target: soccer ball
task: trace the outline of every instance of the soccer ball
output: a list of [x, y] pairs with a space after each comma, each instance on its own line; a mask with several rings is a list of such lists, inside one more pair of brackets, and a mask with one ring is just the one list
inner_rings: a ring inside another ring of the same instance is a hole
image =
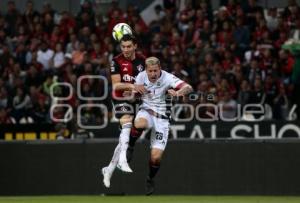
[[130, 26], [128, 24], [124, 23], [119, 23], [115, 25], [112, 31], [112, 35], [113, 37], [116, 41], [120, 41], [123, 36], [123, 35], [128, 34], [132, 35], [132, 30]]

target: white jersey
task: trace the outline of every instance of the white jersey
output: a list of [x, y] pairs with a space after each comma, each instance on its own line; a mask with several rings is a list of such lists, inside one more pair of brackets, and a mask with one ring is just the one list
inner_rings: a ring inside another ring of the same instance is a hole
[[138, 74], [136, 78], [135, 84], [139, 85], [143, 85], [147, 89], [148, 93], [142, 96], [142, 103], [140, 107], [142, 109], [150, 109], [162, 115], [166, 116], [167, 107], [166, 96], [168, 89], [172, 89], [170, 88], [176, 89], [181, 88], [179, 87], [185, 83], [181, 80], [175, 76], [174, 75], [162, 70], [160, 78], [154, 83], [150, 82], [147, 75], [146, 71], [143, 71]]

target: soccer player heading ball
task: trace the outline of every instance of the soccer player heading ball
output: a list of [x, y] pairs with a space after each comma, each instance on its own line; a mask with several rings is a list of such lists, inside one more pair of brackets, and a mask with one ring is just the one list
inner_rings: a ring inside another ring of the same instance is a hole
[[111, 78], [112, 82], [113, 90], [112, 94], [115, 117], [119, 119], [121, 130], [119, 139], [119, 143], [115, 149], [114, 154], [110, 163], [108, 166], [103, 168], [102, 171], [104, 178], [103, 182], [106, 187], [110, 187], [110, 179], [117, 165], [119, 169], [125, 172], [132, 172], [132, 171], [127, 162], [126, 153], [129, 141], [129, 137], [139, 137], [142, 132], [138, 131], [132, 127], [132, 123], [135, 112], [134, 113], [135, 107], [134, 109], [135, 103], [126, 99], [126, 92], [134, 90], [138, 92], [143, 92], [147, 90], [145, 89], [133, 84], [134, 80], [138, 73], [143, 71], [145, 66], [145, 56], [136, 53], [137, 45], [136, 39], [133, 35], [125, 34], [120, 41], [120, 46], [122, 53], [114, 58], [111, 63]]
[[[192, 91], [192, 87], [173, 75], [165, 71], [161, 70], [160, 62], [158, 58], [154, 57], [150, 57], [145, 60], [146, 66], [146, 70], [139, 73], [136, 79], [135, 84], [131, 86], [131, 90], [142, 94], [142, 103], [134, 121], [134, 128], [140, 132], [146, 129], [151, 129], [151, 154], [149, 162], [149, 172], [146, 181], [146, 194], [149, 195], [154, 192], [154, 178], [159, 169], [163, 153], [167, 143], [169, 130], [169, 117], [167, 114], [168, 106], [166, 102], [166, 93], [172, 96], [184, 96]], [[110, 182], [109, 172], [105, 167], [103, 172], [104, 178], [104, 182]]]

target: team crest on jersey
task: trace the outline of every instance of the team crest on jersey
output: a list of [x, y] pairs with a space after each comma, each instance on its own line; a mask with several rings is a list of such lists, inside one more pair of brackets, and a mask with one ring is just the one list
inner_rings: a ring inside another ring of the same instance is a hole
[[125, 106], [122, 106], [120, 110], [124, 112], [128, 110], [127, 109]]
[[161, 84], [158, 80], [157, 85], [158, 86], [162, 85]]
[[144, 68], [142, 64], [141, 64], [137, 66], [137, 68], [139, 72], [143, 71]]

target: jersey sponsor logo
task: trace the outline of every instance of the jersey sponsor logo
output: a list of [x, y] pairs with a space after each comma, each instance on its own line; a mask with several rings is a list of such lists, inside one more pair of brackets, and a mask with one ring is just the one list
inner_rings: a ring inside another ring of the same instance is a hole
[[141, 72], [145, 69], [144, 68], [142, 64], [139, 64], [137, 67], [138, 71]]
[[123, 76], [123, 80], [126, 82], [128, 82], [135, 81], [135, 77], [131, 76], [128, 74], [124, 74]]
[[122, 66], [128, 66], [130, 64], [126, 63], [122, 63]]

